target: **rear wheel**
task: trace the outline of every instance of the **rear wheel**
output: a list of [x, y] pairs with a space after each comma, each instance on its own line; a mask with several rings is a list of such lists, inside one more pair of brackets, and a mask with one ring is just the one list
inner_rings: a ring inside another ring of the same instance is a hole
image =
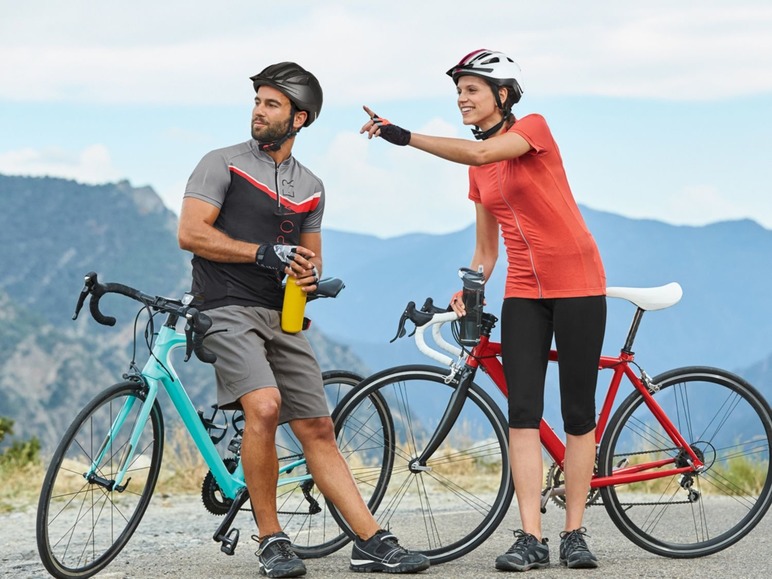
[[[653, 382], [658, 388], [653, 397], [705, 465], [705, 470], [601, 489], [604, 504], [613, 522], [632, 542], [653, 553], [676, 558], [699, 557], [717, 552], [739, 541], [760, 521], [772, 503], [772, 465], [770, 461], [770, 442], [772, 438], [772, 419], [769, 406], [756, 389], [739, 377], [720, 369], [700, 367], [675, 369], [656, 377]], [[664, 469], [688, 465], [688, 454], [676, 447], [645, 404], [642, 396], [636, 392], [625, 399], [610, 421], [600, 448], [599, 470], [602, 476], [610, 475], [617, 469], [655, 460], [670, 460]]]
[[[312, 558], [325, 556], [339, 549], [349, 542], [350, 538], [333, 517], [324, 498], [312, 479], [283, 485], [281, 479], [309, 474], [304, 462], [295, 469], [280, 477], [280, 486], [277, 490], [277, 508], [280, 523], [292, 542], [293, 549], [301, 558]], [[341, 452], [347, 461], [365, 502], [374, 503], [373, 493], [378, 487], [377, 483], [381, 475], [381, 469], [377, 469], [374, 481], [372, 471], [360, 469], [364, 455], [370, 456], [369, 451], [349, 445], [340, 447]], [[351, 372], [335, 370], [323, 373], [325, 392], [331, 413], [343, 397], [361, 381], [363, 377]], [[302, 448], [288, 425], [283, 425], [277, 430], [276, 442], [280, 468], [303, 457]], [[391, 428], [388, 410], [384, 402], [373, 398], [372, 403], [375, 410], [374, 420], [387, 431]], [[385, 451], [381, 448], [379, 464], [383, 465]]]
[[[55, 452], [45, 476], [38, 505], [36, 534], [39, 553], [44, 566], [56, 578], [83, 578], [92, 576], [110, 563], [130, 539], [146, 510], [157, 481], [163, 453], [163, 420], [158, 402], [154, 402], [135, 449], [122, 484], [115, 487], [115, 477], [130, 448], [130, 438], [144, 404], [144, 385], [135, 381], [127, 381], [111, 387], [98, 395], [82, 410], [68, 429]], [[107, 436], [119, 413], [127, 411], [121, 427]]]

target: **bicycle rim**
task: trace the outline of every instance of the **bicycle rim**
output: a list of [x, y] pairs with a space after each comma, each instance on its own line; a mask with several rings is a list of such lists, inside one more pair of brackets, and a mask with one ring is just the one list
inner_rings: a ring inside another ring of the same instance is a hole
[[[470, 552], [492, 533], [505, 515], [513, 496], [507, 448], [508, 431], [498, 406], [476, 385], [472, 384], [460, 415], [442, 444], [423, 466], [410, 464], [419, 454], [437, 426], [456, 385], [445, 383], [448, 370], [427, 366], [405, 366], [380, 372], [364, 381], [354, 394], [343, 401], [334, 415], [340, 448], [355, 447], [369, 450], [377, 457], [385, 447], [392, 463], [388, 477], [381, 477], [383, 487], [373, 494], [380, 496], [375, 513], [379, 525], [392, 531], [414, 550], [427, 555], [434, 564], [451, 560]], [[383, 432], [371, 399], [376, 394], [388, 404], [393, 422], [393, 434]], [[372, 478], [379, 467], [376, 462]]]
[[111, 491], [106, 484], [89, 483], [84, 476], [97, 456], [116, 417], [127, 401], [134, 401], [133, 406], [122, 428], [115, 433], [97, 467], [96, 475], [107, 482], [113, 480], [129, 447], [129, 440], [143, 402], [143, 387], [136, 382], [128, 381], [114, 386], [99, 395], [86, 406], [68, 429], [54, 454], [43, 483], [37, 513], [37, 541], [39, 553], [44, 566], [53, 576], [61, 578], [80, 578], [89, 577], [101, 570], [115, 558], [131, 537], [147, 508], [158, 477], [163, 451], [163, 420], [157, 401], [142, 432], [122, 486]]
[[[772, 467], [770, 463], [770, 441], [772, 437], [772, 423], [769, 406], [754, 388], [740, 378], [719, 369], [694, 367], [674, 370], [656, 377], [653, 382], [660, 387], [653, 397], [706, 465], [705, 472], [660, 478], [651, 481], [601, 489], [604, 503], [611, 518], [620, 530], [637, 545], [653, 553], [674, 558], [698, 557], [717, 552], [737, 542], [755, 526], [769, 509], [772, 495]], [[678, 451], [636, 392], [624, 401], [611, 420], [601, 447], [601, 473], [607, 475], [619, 466], [678, 456]]]
[[[349, 542], [350, 538], [338, 525], [321, 493], [312, 480], [280, 486], [277, 490], [277, 509], [281, 526], [292, 542], [293, 550], [302, 558], [322, 557], [339, 549]], [[361, 381], [362, 377], [354, 373], [336, 370], [323, 373], [325, 392], [331, 412], [346, 394]], [[276, 438], [277, 450], [280, 467], [303, 456], [302, 448], [287, 424], [279, 427]], [[357, 449], [340, 449], [349, 463], [356, 462]], [[305, 463], [285, 476], [299, 476], [308, 473]], [[372, 496], [372, 489], [360, 483], [360, 491], [366, 499]], [[381, 418], [387, 410], [381, 407]]]

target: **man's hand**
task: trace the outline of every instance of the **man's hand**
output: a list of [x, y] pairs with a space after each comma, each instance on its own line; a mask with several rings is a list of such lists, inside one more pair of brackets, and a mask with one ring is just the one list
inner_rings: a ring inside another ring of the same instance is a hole
[[363, 106], [365, 112], [370, 116], [370, 120], [361, 128], [360, 133], [368, 133], [368, 138], [372, 138], [375, 136], [379, 136], [388, 142], [400, 146], [407, 146], [410, 142], [411, 136], [411, 132], [391, 123], [387, 120], [379, 116], [366, 106]]

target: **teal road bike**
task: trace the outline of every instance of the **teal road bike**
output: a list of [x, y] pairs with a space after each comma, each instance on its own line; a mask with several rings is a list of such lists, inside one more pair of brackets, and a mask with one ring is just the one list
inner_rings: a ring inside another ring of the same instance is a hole
[[[76, 318], [88, 298], [91, 316], [102, 325], [114, 326], [116, 319], [102, 314], [99, 299], [112, 292], [136, 300], [149, 315], [144, 335], [149, 354], [142, 369], [133, 361], [123, 380], [99, 393], [74, 419], [54, 453], [43, 482], [37, 512], [36, 531], [39, 554], [46, 569], [57, 578], [86, 578], [98, 573], [116, 557], [133, 535], [150, 503], [161, 469], [164, 446], [164, 419], [157, 395], [164, 390], [209, 470], [202, 484], [202, 501], [207, 510], [223, 517], [212, 536], [224, 553], [233, 555], [239, 539], [239, 530], [232, 525], [240, 511], [251, 511], [239, 453], [244, 414], [237, 412], [228, 417], [215, 406], [208, 417], [194, 407], [172, 363], [172, 354], [184, 347], [186, 362], [193, 354], [208, 364], [216, 359], [203, 343], [212, 320], [191, 305], [192, 297], [187, 294], [180, 300], [149, 295], [122, 284], [99, 282], [96, 273], [88, 273], [72, 319]], [[280, 461], [277, 504], [281, 524], [293, 542], [293, 549], [303, 558], [322, 557], [344, 546], [351, 538], [335, 521], [306, 467], [302, 449], [286, 424], [277, 432], [276, 443]], [[382, 478], [390, 471], [390, 456], [384, 448], [374, 450], [355, 444], [342, 451], [371, 510], [376, 509], [386, 483]], [[356, 373], [332, 370], [323, 374], [326, 395], [331, 408], [362, 379]], [[344, 286], [340, 280], [327, 278], [310, 298], [335, 297]], [[386, 433], [393, 429], [389, 410], [377, 394], [372, 400]], [[231, 422], [234, 432], [224, 452], [219, 446]], [[165, 316], [157, 331], [154, 322], [157, 315]]]

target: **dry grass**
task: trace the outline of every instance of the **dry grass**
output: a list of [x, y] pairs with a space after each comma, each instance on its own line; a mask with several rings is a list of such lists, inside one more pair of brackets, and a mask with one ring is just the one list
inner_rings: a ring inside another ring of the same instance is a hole
[[17, 465], [5, 465], [0, 468], [0, 513], [9, 512], [26, 508], [36, 503], [38, 499], [46, 467], [39, 463], [33, 463], [21, 466]]
[[198, 494], [201, 490], [203, 480], [209, 470], [187, 430], [181, 427], [166, 430], [166, 442], [164, 450], [164, 457], [161, 471], [157, 484], [156, 491], [166, 495], [185, 494]]
[[[769, 466], [768, 462], [754, 461], [744, 457], [736, 457], [723, 464], [712, 466], [706, 474], [696, 476], [695, 480], [701, 493], [709, 495], [731, 495], [754, 496], [761, 492], [765, 481]], [[658, 478], [629, 484], [625, 488], [632, 492], [636, 492], [652, 494], [660, 494], [678, 487], [681, 475]], [[655, 456], [637, 461], [656, 460]], [[636, 463], [631, 461], [631, 465]]]

